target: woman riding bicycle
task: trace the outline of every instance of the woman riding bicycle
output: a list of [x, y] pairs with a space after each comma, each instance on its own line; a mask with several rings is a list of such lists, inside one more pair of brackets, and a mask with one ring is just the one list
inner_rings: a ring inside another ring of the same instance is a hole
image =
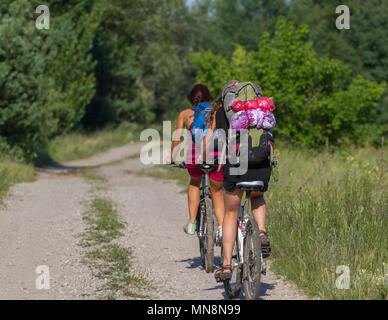
[[[223, 266], [216, 271], [215, 277], [222, 281], [228, 281], [232, 276], [232, 267], [231, 265], [233, 249], [236, 237], [237, 223], [237, 219], [240, 207], [241, 200], [243, 192], [236, 188], [237, 182], [254, 181], [260, 180], [264, 182], [264, 188], [263, 192], [251, 192], [251, 199], [252, 214], [258, 224], [260, 231], [260, 238], [262, 247], [270, 250], [270, 244], [265, 225], [266, 219], [266, 203], [264, 197], [264, 192], [268, 189], [268, 184], [271, 174], [271, 168], [269, 160], [258, 166], [249, 166], [246, 174], [242, 175], [231, 175], [230, 170], [232, 166], [226, 158], [226, 163], [223, 168], [224, 179], [223, 186], [225, 190], [224, 195], [225, 209], [225, 213], [223, 225], [223, 249], [224, 255]], [[212, 130], [221, 129], [225, 131], [227, 138], [228, 136], [229, 123], [224, 110], [222, 101], [220, 100], [213, 104], [211, 125], [205, 139], [211, 139]], [[223, 90], [228, 87], [238, 81], [231, 81], [224, 86]], [[228, 138], [226, 143], [228, 146]]]
[[[194, 143], [195, 138], [191, 132], [193, 126], [196, 107], [203, 106], [206, 108], [210, 108], [209, 102], [212, 100], [209, 90], [205, 85], [197, 84], [191, 91], [187, 97], [192, 107], [181, 112], [178, 116], [176, 130], [173, 139], [171, 156], [174, 161], [180, 149], [184, 134], [185, 129], [190, 131], [190, 143], [188, 157], [186, 164], [190, 178], [190, 182], [188, 190], [188, 197], [189, 219], [188, 223], [184, 227], [184, 231], [190, 235], [195, 235], [196, 218], [199, 206], [200, 198], [200, 187], [203, 173], [199, 168], [199, 162], [201, 158], [201, 147]], [[224, 203], [222, 187], [223, 179], [223, 171], [215, 169], [209, 173], [210, 181], [210, 186], [214, 210], [218, 225], [217, 234], [217, 239], [221, 239], [222, 233], [222, 227], [224, 215]], [[169, 162], [173, 162], [170, 157]]]

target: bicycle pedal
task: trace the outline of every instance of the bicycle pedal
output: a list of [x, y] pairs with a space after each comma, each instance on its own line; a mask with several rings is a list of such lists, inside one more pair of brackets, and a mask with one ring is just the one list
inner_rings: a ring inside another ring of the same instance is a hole
[[220, 279], [220, 278], [216, 278], [216, 282], [218, 283], [222, 283], [225, 282]]
[[223, 279], [219, 276], [215, 276], [216, 281], [217, 283], [221, 283], [231, 280], [229, 279]]
[[262, 255], [264, 259], [270, 257], [271, 253], [271, 247], [262, 247]]

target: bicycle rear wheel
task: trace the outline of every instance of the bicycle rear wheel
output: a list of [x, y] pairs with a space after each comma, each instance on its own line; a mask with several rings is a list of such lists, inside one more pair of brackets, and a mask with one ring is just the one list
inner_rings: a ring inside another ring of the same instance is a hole
[[261, 260], [261, 248], [260, 235], [259, 228], [255, 220], [250, 219], [246, 226], [246, 232], [244, 242], [244, 255], [243, 274], [243, 278], [245, 294], [247, 300], [257, 300], [259, 296], [261, 283], [261, 273], [262, 269]]
[[[238, 235], [237, 235], [232, 254], [232, 276], [231, 280], [227, 281], [224, 282], [224, 288], [227, 295], [230, 299], [236, 299], [240, 295], [242, 284], [242, 270], [240, 262], [240, 259], [238, 251]], [[221, 260], [222, 262], [224, 257], [223, 252], [223, 245], [221, 248]]]
[[202, 264], [205, 269], [207, 273], [213, 272], [214, 262], [214, 246], [215, 242], [214, 231], [213, 205], [210, 196], [206, 196], [204, 200], [201, 214], [203, 215], [204, 231], [203, 236], [199, 238], [200, 253]]

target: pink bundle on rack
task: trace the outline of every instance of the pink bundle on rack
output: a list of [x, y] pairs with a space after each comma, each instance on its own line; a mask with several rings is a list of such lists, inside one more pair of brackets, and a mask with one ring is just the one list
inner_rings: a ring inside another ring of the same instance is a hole
[[232, 119], [232, 128], [236, 130], [237, 131], [239, 131], [243, 129], [247, 129], [249, 126], [249, 119], [247, 113], [244, 111], [240, 111], [236, 113], [235, 113]]
[[240, 100], [236, 100], [233, 104], [232, 106], [234, 110], [238, 112], [238, 111], [249, 110], [260, 109], [264, 111], [268, 111], [273, 112], [276, 108], [271, 98], [265, 97], [260, 97], [254, 100], [249, 100], [245, 102], [243, 102]]
[[265, 97], [260, 97], [256, 99], [243, 102], [239, 100], [234, 102], [232, 106], [235, 111], [238, 111], [234, 115], [232, 119], [232, 128], [238, 131], [252, 127], [267, 129], [271, 129], [276, 125], [276, 121], [275, 117], [272, 113], [276, 108], [271, 98]]

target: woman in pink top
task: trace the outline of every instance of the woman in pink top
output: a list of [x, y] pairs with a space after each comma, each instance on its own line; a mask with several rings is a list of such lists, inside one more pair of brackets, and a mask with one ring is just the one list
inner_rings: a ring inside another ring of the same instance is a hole
[[[198, 168], [196, 161], [201, 152], [191, 142], [189, 148], [187, 169], [190, 176], [190, 183], [188, 189], [189, 220], [183, 229], [187, 234], [194, 235], [195, 233], [195, 227], [196, 217], [198, 210], [200, 198], [200, 187], [203, 173]], [[177, 120], [177, 125], [172, 145], [172, 159], [174, 159], [179, 149], [185, 129], [190, 130], [193, 125], [194, 119], [194, 110], [196, 106], [202, 103], [211, 101], [212, 99], [208, 89], [206, 86], [199, 84], [193, 88], [187, 97], [192, 106], [192, 107], [185, 110], [180, 113]], [[222, 226], [224, 214], [224, 203], [222, 187], [223, 179], [223, 171], [215, 169], [209, 174], [210, 185], [214, 210], [219, 227], [217, 231], [217, 239], [222, 236]], [[190, 137], [191, 141], [193, 141], [192, 137]]]

